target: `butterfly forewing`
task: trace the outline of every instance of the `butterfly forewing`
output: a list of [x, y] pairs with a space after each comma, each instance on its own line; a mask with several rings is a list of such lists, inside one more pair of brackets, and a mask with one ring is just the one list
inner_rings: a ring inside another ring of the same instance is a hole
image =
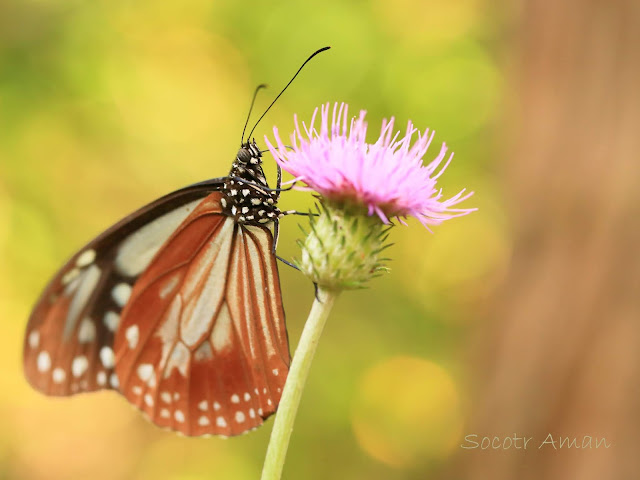
[[121, 391], [129, 401], [143, 410], [155, 424], [177, 430], [187, 435], [221, 434], [236, 435], [261, 425], [264, 419], [275, 411], [287, 375], [290, 358], [271, 232], [266, 227], [241, 225], [222, 213], [220, 193], [213, 193], [203, 200], [167, 241], [135, 284], [115, 338], [116, 371]]
[[122, 220], [88, 244], [69, 260], [49, 283], [33, 310], [28, 323], [24, 346], [24, 368], [27, 379], [35, 388], [48, 395], [68, 395], [83, 391], [118, 387], [117, 377], [113, 373], [114, 361], [113, 340], [120, 321], [120, 313], [127, 300], [134, 282], [169, 236], [207, 194], [221, 186], [221, 179], [213, 180], [180, 190], [159, 199]]

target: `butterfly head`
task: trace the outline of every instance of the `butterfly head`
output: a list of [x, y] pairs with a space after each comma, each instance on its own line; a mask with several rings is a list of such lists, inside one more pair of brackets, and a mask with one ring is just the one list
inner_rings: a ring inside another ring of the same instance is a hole
[[240, 148], [232, 165], [229, 175], [231, 179], [236, 178], [240, 178], [246, 181], [268, 187], [262, 166], [262, 154], [255, 141], [256, 140], [244, 142]]
[[262, 161], [262, 157], [261, 153], [254, 139], [252, 142], [246, 142], [242, 144], [237, 154], [235, 163], [245, 168], [249, 167], [252, 165], [261, 165]]
[[223, 198], [221, 202], [224, 213], [234, 218], [236, 222], [257, 225], [269, 223], [282, 215], [276, 205], [278, 197], [277, 193], [272, 191], [269, 187], [262, 168], [262, 154], [255, 141], [243, 143], [237, 154], [229, 175], [226, 179], [222, 188]]

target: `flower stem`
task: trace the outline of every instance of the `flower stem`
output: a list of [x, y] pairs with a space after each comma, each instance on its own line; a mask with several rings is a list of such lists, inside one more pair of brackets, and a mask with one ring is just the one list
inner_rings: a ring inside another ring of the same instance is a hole
[[282, 472], [290, 438], [293, 429], [293, 425], [303, 390], [323, 327], [340, 290], [330, 290], [318, 286], [316, 297], [305, 325], [291, 365], [276, 416], [267, 451], [262, 473], [261, 480], [280, 480]]

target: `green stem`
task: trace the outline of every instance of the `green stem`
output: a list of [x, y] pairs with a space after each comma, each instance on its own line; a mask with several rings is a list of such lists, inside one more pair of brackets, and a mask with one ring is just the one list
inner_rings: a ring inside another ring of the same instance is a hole
[[293, 425], [303, 390], [323, 327], [339, 292], [338, 290], [328, 290], [318, 286], [317, 295], [304, 328], [291, 365], [276, 416], [267, 451], [262, 473], [261, 480], [280, 480], [291, 434], [293, 430]]

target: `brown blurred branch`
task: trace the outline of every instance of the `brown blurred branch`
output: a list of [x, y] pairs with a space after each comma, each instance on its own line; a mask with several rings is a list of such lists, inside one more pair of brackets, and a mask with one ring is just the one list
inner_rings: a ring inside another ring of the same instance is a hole
[[[455, 459], [456, 478], [503, 480], [640, 479], [640, 1], [568, 0], [560, 2], [524, 0], [521, 18], [517, 73], [514, 83], [519, 121], [517, 140], [504, 168], [514, 227], [514, 255], [506, 283], [491, 309], [491, 328], [483, 343], [485, 366], [478, 374], [479, 390], [473, 399], [474, 409], [467, 434], [533, 436], [536, 444], [525, 451], [461, 450]], [[594, 435], [613, 442], [611, 449], [556, 451], [538, 446], [548, 434], [570, 436]]]

